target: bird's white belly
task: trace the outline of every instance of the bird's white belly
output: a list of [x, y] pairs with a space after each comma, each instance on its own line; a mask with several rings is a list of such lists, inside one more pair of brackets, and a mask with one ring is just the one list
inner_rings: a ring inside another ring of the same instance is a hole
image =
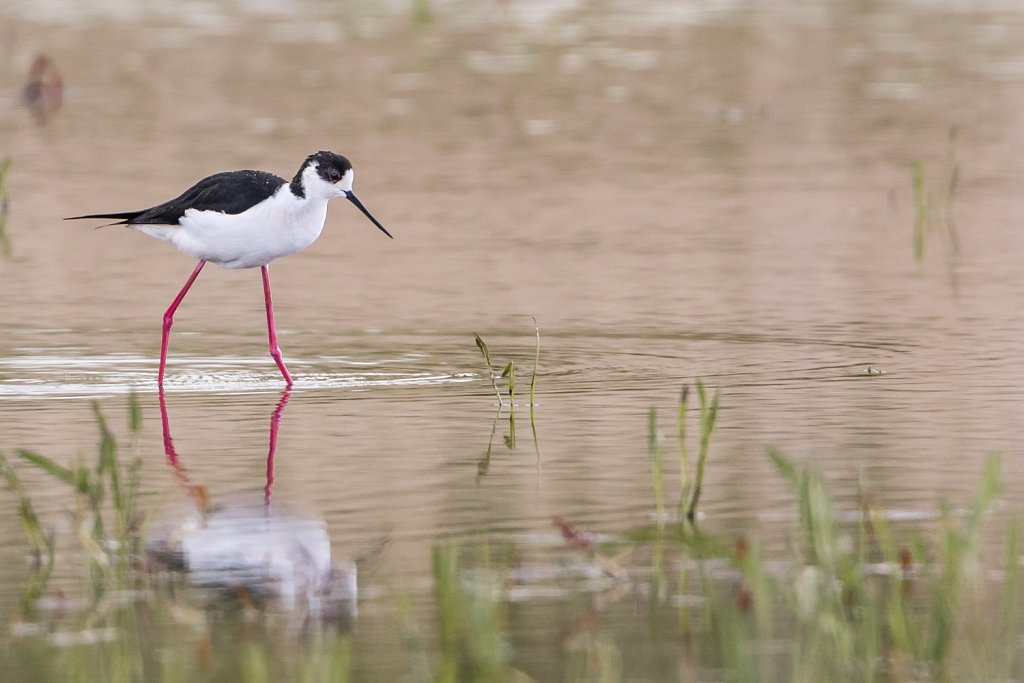
[[326, 216], [327, 202], [323, 200], [294, 198], [285, 186], [286, 198], [279, 193], [240, 214], [230, 214], [208, 211], [187, 210], [176, 226], [137, 225], [131, 226], [152, 236], [172, 242], [178, 249], [194, 258], [212, 262], [227, 268], [246, 268], [266, 265], [273, 260], [305, 249], [317, 239], [323, 228]]

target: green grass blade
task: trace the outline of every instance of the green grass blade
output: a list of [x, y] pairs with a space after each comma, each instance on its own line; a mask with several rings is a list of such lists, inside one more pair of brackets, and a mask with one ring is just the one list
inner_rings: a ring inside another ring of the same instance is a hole
[[775, 447], [769, 445], [766, 448], [767, 453], [781, 476], [788, 481], [795, 491], [799, 489], [801, 478], [801, 473], [796, 464]]
[[540, 337], [539, 326], [535, 317], [530, 316], [534, 323], [536, 339], [534, 363], [531, 375], [530, 388], [529, 392], [531, 409], [531, 421], [532, 419], [532, 410], [535, 403], [535, 394], [540, 355]]
[[451, 547], [434, 547], [432, 554], [432, 572], [434, 583], [434, 600], [437, 612], [437, 622], [440, 645], [440, 665], [434, 681], [455, 683], [458, 678], [460, 663], [460, 645], [463, 638], [462, 628], [464, 624], [463, 607], [460, 600], [457, 574], [458, 550]]
[[961, 245], [952, 211], [952, 206], [960, 178], [959, 164], [956, 160], [956, 145], [959, 130], [957, 126], [952, 126], [949, 133], [947, 146], [945, 191], [943, 199], [943, 217], [949, 239], [954, 252], [960, 252]]
[[687, 513], [687, 517], [692, 523], [695, 519], [696, 512], [703, 486], [703, 481], [711, 434], [714, 428], [719, 404], [720, 393], [717, 389], [709, 406], [707, 399], [706, 392], [702, 382], [697, 380], [697, 390], [700, 401], [701, 423], [701, 433], [700, 446], [691, 500]]
[[65, 467], [46, 457], [32, 451], [24, 449], [18, 449], [17, 454], [24, 459], [27, 460], [63, 482], [76, 487], [78, 483], [75, 473], [70, 469]]
[[482, 354], [487, 368], [487, 374], [497, 398], [500, 406], [504, 405], [502, 397], [497, 385], [492, 367], [489, 350], [485, 342], [478, 334], [474, 332], [475, 342]]
[[510, 411], [509, 418], [509, 433], [505, 438], [505, 444], [508, 449], [513, 450], [516, 448], [515, 414], [514, 408]]
[[[1020, 607], [1021, 585], [1020, 541], [1021, 527], [1019, 515], [1013, 515], [1008, 526], [1005, 543], [1004, 587], [1002, 596], [1003, 612], [1002, 634], [1004, 641], [1017, 637], [1020, 632]], [[998, 650], [1003, 659], [1001, 665], [1002, 679], [1011, 680], [1019, 648], [1003, 647]]]
[[43, 528], [30, 499], [16, 473], [5, 456], [0, 453], [0, 470], [9, 490], [19, 498], [19, 515], [25, 536], [32, 548], [37, 559], [42, 563], [52, 564], [54, 547], [53, 539]]
[[431, 23], [433, 16], [430, 0], [412, 0], [410, 16], [413, 26], [418, 27], [423, 27]]
[[648, 452], [651, 468], [653, 489], [655, 497], [657, 516], [657, 525], [659, 530], [663, 528], [664, 522], [663, 472], [664, 438], [657, 428], [657, 409], [653, 407], [649, 410], [648, 423]]
[[1000, 476], [1002, 459], [1000, 454], [994, 454], [986, 460], [981, 483], [968, 512], [965, 532], [972, 549], [976, 549], [980, 542], [980, 530], [1001, 488]]
[[133, 389], [129, 394], [128, 400], [129, 422], [129, 429], [132, 434], [137, 434], [141, 431], [142, 425], [142, 416], [137, 394]]
[[677, 411], [677, 445], [679, 465], [680, 487], [680, 495], [678, 507], [678, 517], [681, 522], [685, 514], [690, 495], [691, 484], [690, 475], [689, 454], [686, 442], [686, 421], [688, 408], [689, 384], [683, 386]]
[[469, 588], [459, 569], [459, 551], [452, 547], [435, 547], [432, 553], [432, 569], [440, 648], [440, 663], [434, 681], [477, 681], [484, 683], [512, 680], [506, 661], [508, 648], [499, 601]]
[[924, 167], [923, 162], [919, 161], [914, 163], [912, 183], [914, 202], [914, 222], [913, 243], [915, 260], [921, 261], [924, 254], [926, 229], [928, 217], [928, 202], [925, 187]]
[[536, 461], [539, 474], [542, 459], [534, 411], [532, 409], [532, 405], [531, 403], [530, 418], [530, 423], [536, 456]]
[[501, 377], [507, 379], [508, 381], [510, 404], [514, 405], [515, 397], [515, 361], [513, 360], [506, 365], [502, 372]]
[[104, 473], [109, 481], [113, 498], [114, 509], [120, 511], [123, 507], [123, 501], [120, 482], [120, 474], [117, 459], [117, 447], [115, 437], [110, 430], [97, 402], [93, 402], [92, 407], [100, 434], [99, 457], [96, 470], [97, 479], [101, 481]]

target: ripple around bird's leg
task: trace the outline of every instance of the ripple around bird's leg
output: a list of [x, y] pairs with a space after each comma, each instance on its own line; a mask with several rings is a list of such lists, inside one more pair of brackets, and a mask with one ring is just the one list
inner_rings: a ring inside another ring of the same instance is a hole
[[[126, 394], [132, 391], [145, 393], [158, 391], [154, 359], [138, 356], [111, 354], [99, 356], [28, 356], [0, 358], [0, 399], [95, 397]], [[264, 358], [227, 357], [179, 358], [169, 361], [164, 387], [167, 392], [245, 392], [281, 389], [282, 380], [275, 367]], [[362, 364], [354, 369], [350, 363], [338, 368], [324, 363], [289, 359], [296, 369], [295, 379], [298, 389], [330, 389], [421, 386], [474, 381], [478, 377], [472, 373], [439, 372], [425, 367], [402, 369], [389, 362], [386, 370], [378, 369], [381, 364]]]

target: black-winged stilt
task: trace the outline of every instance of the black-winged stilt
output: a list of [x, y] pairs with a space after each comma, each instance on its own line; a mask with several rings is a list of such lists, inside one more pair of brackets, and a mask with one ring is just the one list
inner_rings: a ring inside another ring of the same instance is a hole
[[200, 261], [164, 314], [158, 384], [163, 385], [170, 330], [174, 313], [205, 264], [212, 262], [227, 268], [261, 268], [264, 289], [270, 351], [288, 386], [294, 383], [283, 361], [277, 339], [273, 310], [268, 265], [273, 260], [305, 249], [317, 239], [324, 226], [328, 201], [337, 197], [346, 197], [388, 237], [393, 237], [367, 210], [352, 191], [354, 172], [348, 159], [329, 151], [319, 151], [305, 160], [291, 182], [269, 172], [246, 170], [218, 173], [201, 180], [176, 198], [145, 210], [75, 216], [68, 219], [117, 219], [114, 224], [122, 224], [154, 237], [170, 242], [183, 252]]

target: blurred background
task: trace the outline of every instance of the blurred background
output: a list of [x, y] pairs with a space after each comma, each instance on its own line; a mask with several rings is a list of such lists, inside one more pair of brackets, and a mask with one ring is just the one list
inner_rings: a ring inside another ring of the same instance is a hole
[[[262, 168], [290, 178], [307, 153], [326, 147], [353, 159], [364, 201], [402, 236], [387, 243], [338, 206], [320, 244], [304, 259], [276, 264], [283, 296], [307, 301], [292, 308], [296, 328], [323, 317], [359, 328], [380, 326], [389, 317], [411, 328], [451, 321], [484, 325], [495, 311], [534, 314], [550, 323], [659, 325], [670, 311], [694, 324], [713, 311], [715, 323], [785, 323], [774, 296], [833, 311], [844, 306], [874, 307], [891, 282], [865, 293], [863, 302], [840, 301], [831, 292], [861, 278], [864, 262], [905, 255], [913, 227], [912, 168], [926, 162], [930, 186], [943, 185], [945, 156], [955, 151], [969, 166], [957, 189], [987, 187], [995, 196], [986, 208], [995, 219], [1012, 214], [992, 184], [1020, 177], [1014, 157], [1021, 23], [1015, 11], [964, 11], [957, 3], [804, 3], [785, 8], [728, 2], [422, 2], [115, 3], [3, 3], [4, 148], [13, 163], [7, 181], [15, 264], [32, 259], [33, 267], [12, 280], [11, 300], [37, 296], [73, 309], [59, 312], [36, 305], [34, 322], [96, 319], [91, 306], [73, 306], [83, 296], [105, 301], [108, 321], [137, 317], [137, 294], [160, 282], [172, 295], [189, 267], [166, 247], [116, 229], [93, 231], [58, 221], [66, 214], [145, 207], [173, 196], [204, 175], [234, 168]], [[23, 102], [39, 54], [51, 64], [40, 80], [59, 77], [62, 95]], [[235, 276], [216, 284], [224, 299], [218, 318], [233, 324]], [[794, 293], [771, 281], [784, 263], [801, 264]], [[302, 274], [331, 279], [330, 286], [311, 287]], [[683, 288], [701, 293], [681, 300]]]
[[[164, 466], [155, 382], [160, 316], [195, 264], [169, 246], [122, 228], [62, 222], [67, 215], [148, 208], [217, 171], [257, 167], [290, 179], [308, 153], [327, 148], [352, 159], [359, 198], [397, 238], [388, 241], [348, 205], [332, 204], [324, 234], [308, 251], [272, 264], [281, 347], [297, 383], [281, 424], [274, 495], [326, 521], [336, 555], [353, 556], [386, 535], [392, 543], [369, 574], [355, 670], [383, 676], [408, 668], [391, 658], [396, 595], [412, 595], [411, 619], [425, 618], [431, 548], [438, 540], [489, 535], [544, 554], [557, 514], [610, 534], [650, 521], [651, 503], [645, 436], [650, 406], [672, 416], [681, 387], [699, 377], [723, 393], [702, 508], [719, 531], [760, 534], [768, 546], [782, 547], [791, 500], [762, 451], [767, 442], [822, 470], [848, 508], [865, 482], [880, 503], [917, 515], [970, 489], [987, 453], [1003, 451], [1010, 494], [1021, 494], [1024, 419], [1024, 330], [1020, 310], [1024, 163], [1024, 11], [1014, 2], [651, 0], [285, 0], [168, 2], [0, 0], [0, 158], [5, 161], [0, 269], [0, 451], [26, 446], [66, 460], [91, 447], [96, 433], [88, 398], [119, 419], [129, 390], [138, 391], [145, 418], [143, 498], [155, 511], [183, 505], [179, 481]], [[266, 348], [258, 273], [207, 268], [178, 312], [170, 351], [168, 405], [182, 462], [213, 494], [262, 499], [269, 419], [282, 389]], [[472, 335], [480, 332], [499, 366], [514, 359], [527, 384], [536, 342], [532, 315], [542, 334], [535, 434], [500, 412]], [[512, 628], [539, 678], [558, 670], [563, 645], [549, 638], [573, 606], [537, 600]], [[660, 644], [658, 665], [675, 670], [672, 639], [661, 641], [624, 607], [616, 629]], [[63, 491], [26, 472], [43, 493], [40, 509], [57, 516]], [[11, 549], [1, 562], [14, 583], [24, 565]], [[646, 667], [623, 646], [624, 671]]]

